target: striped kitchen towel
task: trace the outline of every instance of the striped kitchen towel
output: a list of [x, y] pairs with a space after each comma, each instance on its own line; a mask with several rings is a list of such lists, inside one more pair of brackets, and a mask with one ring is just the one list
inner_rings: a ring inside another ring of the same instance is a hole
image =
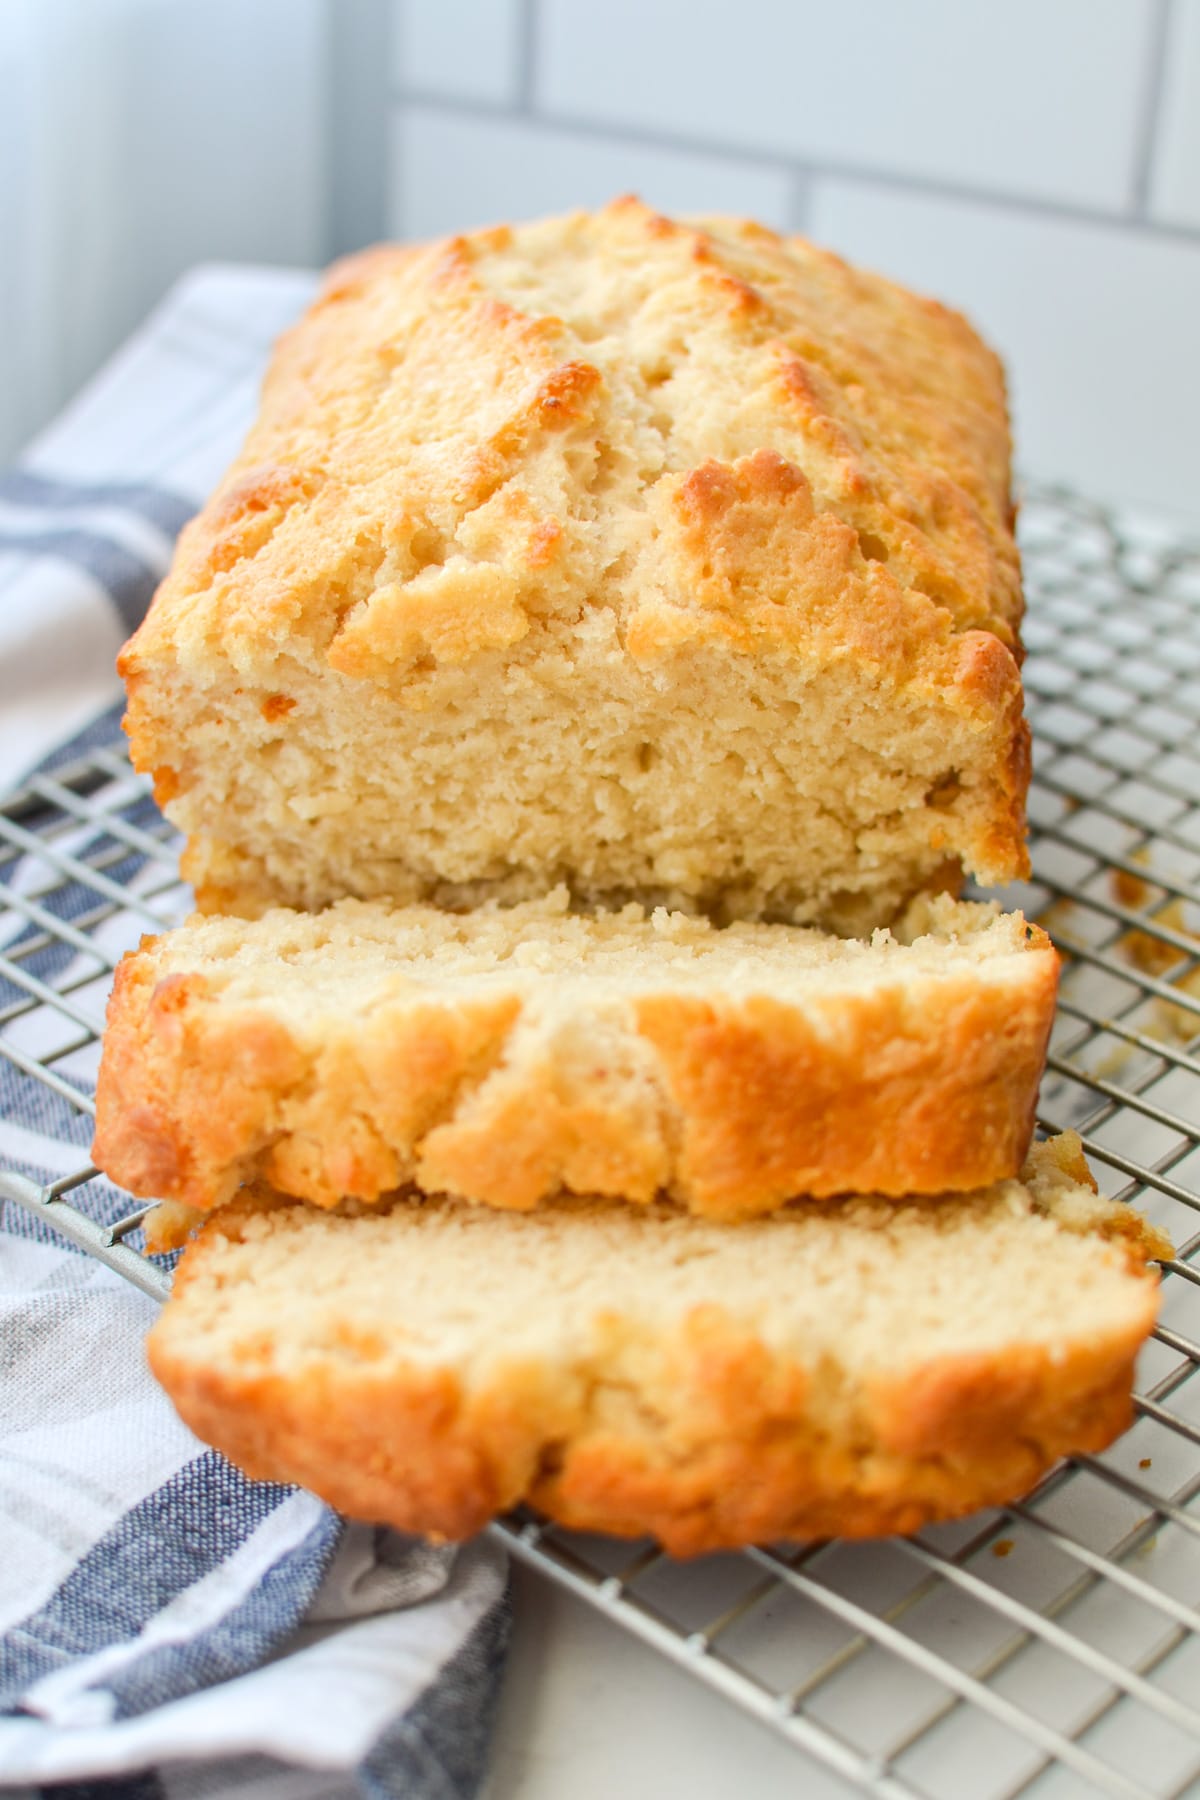
[[[305, 1492], [249, 1481], [186, 1432], [148, 1374], [140, 1348], [155, 1305], [13, 1204], [0, 1215], [0, 1428], [0, 1782], [18, 1790], [286, 1800], [356, 1794], [442, 1800], [474, 1795], [483, 1775], [508, 1630], [504, 1559], [489, 1542], [437, 1550], [383, 1529], [347, 1524]], [[191, 276], [0, 487], [0, 783], [10, 785], [36, 762], [49, 767], [113, 736], [119, 705], [112, 659], [164, 569], [175, 533], [234, 452], [250, 416], [268, 345], [312, 290], [307, 275], [215, 268]], [[21, 1068], [22, 993], [0, 971], [0, 1169], [47, 1182], [85, 1163], [89, 1119]], [[49, 944], [19, 959], [27, 977], [61, 979], [70, 945]], [[146, 922], [131, 908], [99, 926], [110, 949], [134, 941]], [[129, 1202], [98, 1180], [71, 1199], [112, 1218]], [[67, 919], [94, 905], [95, 894], [67, 882], [46, 903]], [[11, 894], [36, 890], [34, 856], [10, 859], [0, 873]], [[0, 896], [0, 955], [32, 929]], [[108, 871], [136, 894], [144, 871], [133, 853]], [[63, 1080], [87, 1081], [86, 1066], [57, 1061]]]

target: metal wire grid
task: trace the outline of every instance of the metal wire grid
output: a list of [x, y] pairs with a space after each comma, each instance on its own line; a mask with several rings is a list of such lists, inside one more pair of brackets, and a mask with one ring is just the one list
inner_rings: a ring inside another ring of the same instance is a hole
[[[1028, 685], [1038, 747], [1032, 804], [1035, 880], [1007, 897], [1048, 922], [1067, 959], [1043, 1102], [1043, 1128], [1079, 1128], [1102, 1186], [1165, 1225], [1180, 1248], [1165, 1272], [1162, 1320], [1139, 1368], [1136, 1426], [1109, 1453], [1061, 1464], [1021, 1504], [899, 1541], [766, 1547], [679, 1565], [653, 1548], [566, 1532], [524, 1511], [493, 1527], [513, 1554], [596, 1606], [859, 1788], [881, 1796], [989, 1800], [1018, 1795], [1200, 1796], [1200, 1342], [1200, 859], [1200, 549], [1061, 493], [1039, 493], [1026, 504], [1024, 538], [1030, 599]], [[62, 1148], [63, 1174], [46, 1186], [15, 1172], [0, 1175], [0, 1191], [160, 1299], [170, 1276], [134, 1247], [144, 1214], [97, 1177], [86, 1155], [102, 1002], [117, 958], [141, 931], [175, 921], [186, 907], [171, 835], [116, 742], [31, 781], [0, 810], [0, 1052], [43, 1098]]]

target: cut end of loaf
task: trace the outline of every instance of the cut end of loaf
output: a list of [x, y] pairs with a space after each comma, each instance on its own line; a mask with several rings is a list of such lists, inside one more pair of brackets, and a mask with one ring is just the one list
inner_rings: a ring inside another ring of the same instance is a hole
[[803, 243], [733, 219], [672, 221], [626, 200], [598, 212], [369, 255], [335, 271], [320, 301], [280, 345], [247, 447], [182, 544], [148, 619], [123, 655], [132, 754], [189, 840], [187, 868], [204, 910], [316, 909], [343, 895], [457, 905], [534, 899], [563, 882], [580, 903], [612, 905], [631, 895], [719, 917], [811, 922], [853, 936], [893, 919], [915, 893], [957, 883], [963, 868], [987, 883], [1023, 876], [1028, 749], [1019, 676], [1020, 570], [1012, 529], [1004, 385], [997, 361], [959, 317]]
[[680, 1555], [785, 1536], [900, 1532], [1019, 1496], [1062, 1454], [1099, 1450], [1127, 1424], [1133, 1358], [1156, 1317], [1156, 1278], [1148, 1259], [1170, 1252], [1162, 1237], [1080, 1180], [1078, 1140], [1037, 1146], [1022, 1182], [935, 1201], [841, 1200], [730, 1228], [664, 1206], [643, 1212], [602, 1200], [578, 1200], [531, 1215], [491, 1212], [408, 1194], [381, 1212], [349, 1206], [327, 1215], [263, 1192], [217, 1214], [183, 1258], [174, 1293], [151, 1337], [151, 1363], [189, 1425], [257, 1476], [303, 1482], [344, 1511], [436, 1536], [463, 1537], [524, 1497], [573, 1527], [655, 1536]]

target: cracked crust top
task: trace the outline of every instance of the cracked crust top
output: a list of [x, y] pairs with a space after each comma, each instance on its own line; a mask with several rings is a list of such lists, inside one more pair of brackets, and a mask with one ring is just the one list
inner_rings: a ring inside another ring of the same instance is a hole
[[[733, 218], [674, 223], [628, 198], [598, 213], [484, 231], [422, 247], [382, 246], [334, 266], [313, 309], [281, 340], [246, 447], [185, 537], [141, 648], [163, 633], [199, 653], [198, 632], [220, 628], [252, 646], [300, 630], [321, 642], [335, 667], [390, 678], [421, 655], [451, 661], [523, 637], [541, 605], [536, 573], [568, 562], [602, 514], [610, 562], [647, 551], [634, 495], [647, 493], [680, 569], [672, 604], [746, 623], [770, 582], [795, 586], [790, 562], [814, 526], [863, 577], [869, 612], [836, 620], [860, 651], [894, 657], [937, 609], [948, 615], [933, 635], [984, 629], [1015, 650], [1022, 601], [1009, 490], [1009, 448], [1002, 367], [961, 316], [806, 243]], [[610, 595], [635, 627], [658, 613], [663, 597], [634, 578]], [[749, 554], [764, 566], [736, 590], [720, 570]], [[555, 438], [586, 424], [586, 446], [565, 459]], [[469, 545], [451, 542], [470, 519]]]

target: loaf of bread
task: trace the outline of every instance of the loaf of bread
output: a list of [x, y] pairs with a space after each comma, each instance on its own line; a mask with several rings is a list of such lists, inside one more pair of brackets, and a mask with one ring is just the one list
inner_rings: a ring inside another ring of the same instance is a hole
[[918, 890], [955, 888], [964, 868], [987, 883], [1023, 875], [1028, 754], [1017, 660], [1021, 603], [1002, 370], [961, 317], [803, 243], [732, 218], [675, 223], [628, 199], [598, 212], [360, 256], [335, 269], [316, 305], [279, 346], [245, 450], [181, 542], [172, 570], [122, 660], [133, 757], [188, 840], [185, 864], [203, 910], [255, 914], [276, 903], [312, 910], [344, 895], [459, 905], [536, 898], [561, 883], [586, 903], [638, 899], [729, 917], [814, 922], [848, 935], [891, 921]]
[[523, 1498], [569, 1526], [657, 1538], [676, 1555], [784, 1537], [899, 1533], [1021, 1495], [1059, 1455], [1100, 1450], [1129, 1422], [1133, 1357], [1156, 1320], [1157, 1274], [1146, 1262], [1170, 1247], [1128, 1208], [1096, 1197], [1075, 1139], [1037, 1146], [1023, 1180], [934, 1201], [835, 1200], [734, 1226], [699, 1220], [679, 1210], [584, 1199], [521, 1214], [408, 1195], [385, 1209], [325, 1211], [259, 1193], [214, 1214], [185, 1255], [149, 1348], [152, 1366], [189, 1426], [254, 1476], [301, 1483], [347, 1513], [436, 1537], [463, 1538]]
[[521, 1209], [564, 1190], [647, 1201], [664, 1192], [706, 1217], [753, 1216], [801, 1194], [934, 1192], [979, 1186], [1018, 1172], [1027, 1149], [1055, 999], [1057, 957], [1044, 933], [992, 906], [920, 899], [897, 928], [863, 943], [786, 925], [738, 924], [716, 931], [706, 921], [637, 907], [597, 917], [568, 916], [564, 891], [546, 900], [461, 914], [348, 900], [315, 916], [275, 910], [256, 921], [200, 917], [128, 955], [116, 975], [97, 1093], [96, 1164], [131, 1191], [207, 1209], [253, 1178], [329, 1207], [345, 1196], [371, 1200], [403, 1184]]

